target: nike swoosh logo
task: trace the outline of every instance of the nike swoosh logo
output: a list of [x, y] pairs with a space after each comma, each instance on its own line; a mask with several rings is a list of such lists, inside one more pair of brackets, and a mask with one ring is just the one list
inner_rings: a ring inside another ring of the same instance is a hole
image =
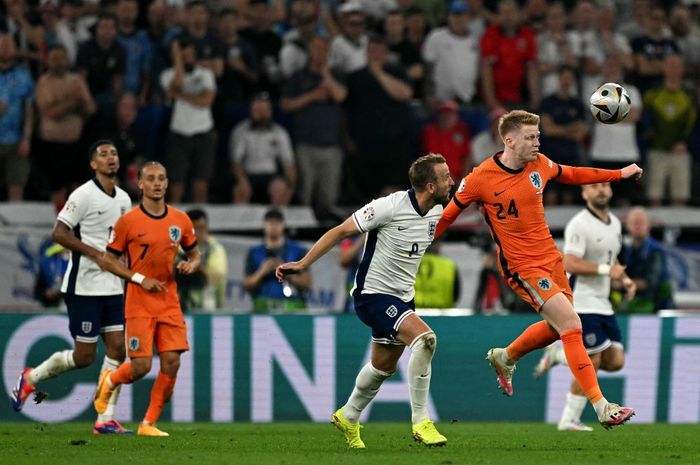
[[400, 231], [406, 230], [409, 228], [407, 227], [403, 227], [399, 226], [398, 229]]
[[500, 195], [506, 191], [507, 190], [505, 190], [498, 192], [494, 192], [494, 196], [498, 197]]
[[105, 213], [107, 211], [99, 211], [98, 209], [97, 214], [100, 215], [101, 215]]
[[591, 366], [591, 365], [587, 363], [583, 363], [578, 365], [578, 370], [582, 370], [586, 368], [587, 367]]

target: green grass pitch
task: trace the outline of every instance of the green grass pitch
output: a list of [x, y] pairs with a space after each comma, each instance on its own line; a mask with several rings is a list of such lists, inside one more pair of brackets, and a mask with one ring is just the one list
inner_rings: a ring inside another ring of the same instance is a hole
[[93, 437], [90, 424], [81, 423], [51, 425], [20, 423], [0, 423], [0, 463], [9, 465], [26, 464], [36, 465], [87, 464], [149, 465], [172, 464], [182, 465], [233, 464], [285, 464], [337, 465], [350, 464], [411, 465], [491, 464], [498, 465], [595, 465], [599, 464], [700, 465], [700, 425], [627, 425], [607, 432], [598, 426], [593, 433], [560, 433], [551, 425], [523, 423], [494, 424], [442, 422], [437, 426], [448, 439], [448, 446], [437, 449], [429, 449], [413, 441], [408, 423], [369, 423], [361, 430], [367, 450], [348, 450], [340, 433], [329, 424], [289, 423], [261, 424], [160, 424], [161, 428], [172, 435], [168, 438], [145, 438], [134, 436]]

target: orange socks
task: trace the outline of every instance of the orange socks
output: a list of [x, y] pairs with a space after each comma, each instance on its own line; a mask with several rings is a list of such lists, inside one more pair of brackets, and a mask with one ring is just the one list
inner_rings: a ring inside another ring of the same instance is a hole
[[596, 373], [583, 343], [581, 330], [571, 330], [561, 335], [561, 340], [563, 344], [563, 349], [570, 369], [573, 374], [575, 379], [584, 392], [587, 398], [593, 403], [597, 402], [603, 398], [598, 382]]
[[546, 321], [543, 320], [531, 325], [516, 339], [506, 348], [506, 356], [515, 362], [531, 351], [548, 346], [559, 338], [558, 334], [550, 328]]
[[116, 387], [122, 384], [131, 384], [134, 380], [131, 374], [131, 362], [127, 361], [119, 366], [116, 370], [111, 373], [109, 377], [109, 381], [112, 387]]
[[155, 424], [160, 416], [165, 405], [171, 398], [176, 380], [176, 377], [171, 377], [160, 371], [152, 387], [150, 403], [148, 409], [144, 418], [144, 422], [151, 424]]

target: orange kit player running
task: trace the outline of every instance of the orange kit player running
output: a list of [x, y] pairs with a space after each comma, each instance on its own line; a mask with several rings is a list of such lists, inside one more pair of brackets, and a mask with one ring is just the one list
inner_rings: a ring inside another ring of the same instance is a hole
[[505, 144], [504, 151], [483, 162], [462, 180], [457, 192], [444, 211], [436, 231], [436, 237], [442, 234], [468, 204], [478, 202], [493, 239], [497, 246], [500, 272], [509, 285], [545, 319], [528, 328], [506, 348], [493, 348], [488, 353], [487, 358], [496, 371], [498, 383], [505, 395], [513, 395], [512, 378], [516, 362], [528, 352], [547, 346], [561, 337], [568, 364], [576, 380], [595, 409], [600, 423], [606, 428], [624, 423], [634, 415], [634, 409], [607, 402], [601, 392], [595, 371], [583, 343], [581, 322], [573, 307], [572, 293], [564, 270], [562, 258], [546, 223], [542, 198], [543, 191], [548, 181], [553, 180], [568, 184], [589, 184], [641, 177], [642, 171], [635, 163], [620, 170], [607, 170], [573, 167], [556, 164], [539, 152], [539, 116], [522, 110], [514, 110], [502, 116], [499, 122], [499, 133]]
[[[178, 264], [177, 271], [182, 274], [192, 274], [200, 264], [200, 256], [192, 223], [185, 213], [165, 204], [165, 195], [168, 183], [166, 169], [158, 162], [148, 162], [139, 171], [138, 184], [143, 196], [142, 203], [125, 214], [116, 223], [105, 254], [105, 269], [128, 281], [125, 306], [127, 356], [131, 359], [113, 371], [104, 373], [100, 380], [94, 402], [95, 410], [99, 413], [105, 409], [112, 392], [118, 385], [131, 383], [145, 376], [151, 370], [152, 352], [155, 343], [160, 359], [160, 371], [152, 388], [149, 408], [136, 434], [147, 436], [169, 436], [155, 425], [165, 405], [172, 395], [182, 352], [189, 350], [184, 319], [178, 298], [173, 272], [174, 259], [181, 246], [187, 254], [188, 260]], [[129, 268], [123, 265], [117, 258], [125, 253], [129, 260]]]

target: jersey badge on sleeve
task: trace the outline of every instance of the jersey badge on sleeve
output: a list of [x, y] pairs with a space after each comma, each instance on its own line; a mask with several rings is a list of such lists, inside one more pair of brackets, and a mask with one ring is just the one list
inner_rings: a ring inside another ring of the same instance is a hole
[[542, 188], [542, 181], [541, 177], [539, 173], [535, 171], [531, 173], [529, 177], [530, 181], [534, 187], [538, 190]]
[[428, 225], [428, 235], [431, 241], [432, 240], [433, 240], [436, 230], [437, 221], [430, 221]]
[[71, 200], [65, 205], [65, 208], [66, 212], [70, 213], [74, 213], [77, 209], [77, 205], [75, 201]]
[[373, 206], [367, 206], [362, 212], [362, 216], [364, 221], [367, 222], [371, 221], [374, 218], [375, 214], [375, 210]]
[[169, 236], [172, 241], [178, 244], [181, 238], [181, 229], [177, 226], [170, 226], [169, 229]]

